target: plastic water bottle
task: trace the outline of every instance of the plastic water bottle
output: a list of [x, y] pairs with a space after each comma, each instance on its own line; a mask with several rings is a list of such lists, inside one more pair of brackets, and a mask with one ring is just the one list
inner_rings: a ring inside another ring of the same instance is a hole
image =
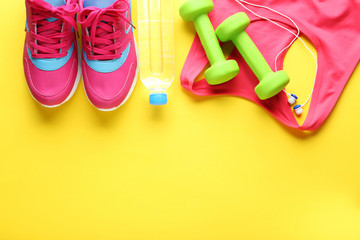
[[150, 104], [155, 105], [165, 105], [167, 102], [167, 90], [171, 85], [174, 79], [175, 75], [174, 37], [173, 4], [173, 0], [138, 0], [138, 30], [139, 44], [140, 66], [140, 77], [143, 83], [150, 91]]

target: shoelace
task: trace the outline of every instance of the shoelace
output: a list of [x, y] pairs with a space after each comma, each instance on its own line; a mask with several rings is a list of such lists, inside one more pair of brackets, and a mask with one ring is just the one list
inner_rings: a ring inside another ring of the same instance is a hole
[[[83, 47], [88, 55], [87, 58], [91, 60], [110, 60], [120, 58], [122, 54], [120, 50], [122, 46], [121, 35], [121, 31], [116, 29], [115, 25], [121, 19], [133, 27], [134, 27], [130, 20], [125, 17], [125, 13], [130, 9], [129, 3], [125, 0], [119, 0], [109, 7], [101, 9], [96, 7], [88, 7], [83, 9], [78, 16], [78, 21], [86, 31], [83, 36], [86, 42]], [[90, 32], [89, 34], [88, 28], [90, 28]]]
[[[31, 45], [33, 49], [32, 53], [32, 57], [37, 58], [58, 58], [65, 57], [67, 54], [66, 49], [70, 48], [73, 38], [69, 36], [69, 32], [64, 28], [64, 24], [70, 24], [77, 32], [77, 26], [75, 16], [79, 11], [79, 7], [77, 3], [68, 3], [64, 6], [54, 7], [50, 4], [41, 0], [27, 0], [30, 5], [32, 13], [32, 21], [35, 26], [34, 31], [31, 31], [32, 39]], [[52, 22], [46, 19], [53, 18], [59, 19]]]

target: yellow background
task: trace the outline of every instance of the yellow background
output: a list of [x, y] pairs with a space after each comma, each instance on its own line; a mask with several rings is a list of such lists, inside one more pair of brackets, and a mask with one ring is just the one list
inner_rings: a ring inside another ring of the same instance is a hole
[[[162, 107], [150, 107], [147, 92], [140, 81], [129, 102], [119, 110], [111, 113], [102, 113], [93, 108], [85, 97], [84, 91], [81, 86], [69, 103], [56, 110], [45, 109], [34, 102], [27, 90], [22, 69], [22, 56], [24, 37], [25, 13], [24, 0], [0, 0], [0, 7], [0, 177], [0, 240], [241, 240], [360, 240], [360, 191], [359, 116], [360, 69], [357, 68], [332, 115], [320, 130], [310, 135], [286, 128], [258, 106], [237, 97], [196, 97], [181, 89], [179, 80], [180, 72], [194, 36], [193, 25], [183, 23], [176, 12], [182, 1], [175, 1], [176, 55], [176, 79], [169, 92], [169, 105]], [[293, 79], [289, 88], [304, 99], [310, 92], [315, 68], [310, 54], [297, 42], [287, 55], [285, 67]], [[136, 25], [136, 4], [134, 0], [134, 21]]]

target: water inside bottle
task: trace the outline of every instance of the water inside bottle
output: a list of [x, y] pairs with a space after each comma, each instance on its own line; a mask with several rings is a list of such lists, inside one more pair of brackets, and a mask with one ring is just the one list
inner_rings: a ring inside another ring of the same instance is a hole
[[174, 79], [175, 71], [174, 42], [173, 2], [172, 0], [138, 0], [138, 28], [139, 44], [140, 66], [140, 77], [144, 85], [150, 90], [150, 94], [159, 93], [165, 93], [166, 91], [171, 85]]

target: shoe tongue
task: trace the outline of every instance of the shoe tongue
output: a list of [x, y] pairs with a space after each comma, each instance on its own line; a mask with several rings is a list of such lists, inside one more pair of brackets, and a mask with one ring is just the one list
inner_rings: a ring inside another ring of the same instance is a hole
[[43, 0], [43, 1], [48, 3], [52, 5], [53, 7], [57, 7], [61, 6], [66, 5], [66, 0]]
[[[57, 7], [61, 6], [66, 5], [66, 0], [43, 0], [43, 1], [48, 3], [52, 5], [53, 7]], [[47, 20], [50, 22], [53, 22], [59, 19], [54, 18], [48, 18]]]
[[118, 0], [85, 0], [84, 3], [84, 7], [89, 7], [94, 6], [92, 7], [104, 8], [108, 7], [112, 4], [116, 2]]

